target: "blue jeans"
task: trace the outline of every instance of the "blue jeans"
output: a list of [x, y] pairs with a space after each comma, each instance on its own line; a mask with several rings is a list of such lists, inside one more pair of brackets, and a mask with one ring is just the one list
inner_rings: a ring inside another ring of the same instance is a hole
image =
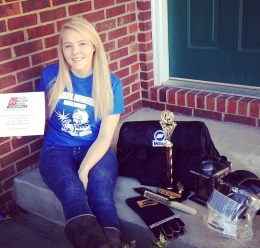
[[65, 218], [66, 221], [78, 216], [86, 214], [92, 214], [96, 217], [102, 228], [107, 227], [113, 227], [119, 229], [119, 223], [114, 201], [113, 198], [114, 191], [117, 178], [118, 168], [117, 158], [111, 147], [95, 166], [89, 171], [87, 191], [84, 189], [83, 185], [78, 176], [78, 170], [80, 165], [88, 150], [88, 147], [55, 148], [51, 147], [42, 150], [40, 155], [39, 164], [40, 173], [45, 183], [54, 193], [60, 201], [62, 205]]

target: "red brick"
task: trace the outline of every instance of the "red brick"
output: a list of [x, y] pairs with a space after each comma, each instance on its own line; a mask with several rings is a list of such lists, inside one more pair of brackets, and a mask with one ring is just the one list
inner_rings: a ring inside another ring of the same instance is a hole
[[141, 98], [140, 91], [133, 93], [132, 94], [127, 96], [128, 97], [124, 97], [124, 101], [125, 105], [131, 104], [137, 100], [139, 100]]
[[0, 144], [0, 157], [5, 154], [11, 151], [11, 149], [10, 142], [8, 142], [6, 143]]
[[129, 87], [129, 82], [124, 79], [126, 78], [122, 79], [122, 83], [124, 87], [123, 88], [123, 92], [124, 96], [126, 96], [130, 94], [131, 92], [130, 85]]
[[153, 63], [152, 62], [148, 63], [150, 62], [146, 63], [140, 63], [140, 67], [141, 71], [149, 71], [153, 69]]
[[190, 107], [195, 108], [196, 106], [196, 102], [197, 96], [200, 92], [201, 91], [194, 90], [190, 91], [187, 95], [187, 106]]
[[153, 32], [149, 31], [145, 33], [139, 33], [138, 36], [138, 41], [141, 42], [147, 42], [152, 40], [152, 33]]
[[89, 13], [88, 13], [82, 17], [86, 18], [89, 22], [91, 22], [92, 23], [104, 20], [105, 18], [105, 12], [104, 10], [100, 10], [100, 11]]
[[29, 67], [29, 60], [27, 56], [26, 58], [24, 58], [13, 60], [4, 64], [0, 65], [0, 75], [2, 75], [10, 73], [24, 68]]
[[145, 100], [143, 99], [148, 99], [149, 97], [148, 91], [147, 90], [143, 90], [140, 92], [142, 92], [141, 96], [142, 94], [142, 100], [143, 98], [142, 102]]
[[151, 11], [147, 11], [145, 12], [140, 12], [138, 16], [138, 20], [141, 22], [142, 21], [146, 21], [151, 20]]
[[114, 0], [105, 0], [107, 1], [101, 0], [95, 0], [94, 3], [94, 8], [97, 9], [104, 8], [114, 5]]
[[162, 111], [166, 109], [166, 104], [164, 103], [155, 102], [147, 101], [146, 104], [145, 108], [146, 107], [148, 107], [153, 109]]
[[121, 27], [123, 28], [119, 28], [115, 30], [109, 32], [108, 34], [108, 38], [109, 40], [113, 40], [120, 37], [127, 35], [127, 28], [125, 27]]
[[42, 49], [42, 44], [40, 40], [37, 40], [35, 41], [23, 43], [14, 47], [14, 49], [15, 55], [19, 57], [20, 56], [32, 53], [38, 51]]
[[154, 87], [154, 80], [149, 80], [151, 81], [141, 81], [141, 85], [142, 89], [147, 90], [148, 90], [153, 87]]
[[32, 67], [23, 71], [22, 71], [18, 73], [17, 74], [17, 78], [19, 83], [29, 80], [34, 79], [32, 78], [40, 77], [42, 69], [42, 67], [40, 66], [35, 66], [37, 67]]
[[50, 0], [47, 0], [43, 1], [22, 1], [22, 3], [23, 13], [24, 13], [37, 10], [41, 10], [45, 8], [50, 7]]
[[0, 201], [0, 206], [6, 203], [7, 203], [7, 202], [12, 200], [12, 196], [11, 191], [6, 191], [8, 192], [3, 192], [5, 193], [1, 194]]
[[52, 36], [47, 38], [46, 37], [44, 41], [45, 45], [45, 48], [49, 48], [52, 47], [57, 46], [57, 45], [59, 41], [59, 36], [61, 35], [56, 35]]
[[[140, 82], [137, 82], [133, 84], [132, 87], [132, 92], [140, 91], [138, 92], [140, 92], [141, 87], [140, 86]], [[131, 75], [129, 79], [129, 81], [136, 81], [137, 77], [138, 79], [138, 74], [133, 74], [135, 75]]]
[[1, 75], [0, 80], [0, 90], [4, 89], [5, 88], [9, 87], [16, 84], [16, 80], [15, 76], [11, 75], [10, 76], [2, 77]]
[[168, 96], [167, 92], [169, 89], [169, 87], [164, 87], [160, 89], [159, 92], [159, 101], [162, 102], [166, 102], [167, 100], [167, 94]]
[[54, 25], [53, 23], [46, 25], [42, 25], [38, 27], [31, 28], [27, 30], [28, 35], [29, 39], [33, 39], [38, 38], [52, 34], [55, 32]]
[[109, 56], [111, 61], [112, 61], [114, 60], [128, 55], [128, 49], [126, 48], [122, 48], [120, 49], [119, 49], [115, 51], [110, 53]]
[[7, 60], [11, 59], [11, 49], [9, 48], [5, 48], [7, 49], [1, 49], [0, 51], [1, 57], [1, 61]]
[[106, 52], [109, 52], [115, 50], [115, 41], [110, 41], [112, 42], [108, 42], [104, 44], [104, 48]]
[[139, 68], [139, 64], [137, 61], [137, 63], [131, 66], [131, 74], [133, 74], [137, 72], [138, 72], [140, 67]]
[[232, 114], [237, 114], [238, 105], [238, 101], [242, 98], [237, 96], [233, 96], [229, 98], [228, 97], [227, 104], [227, 113]]
[[253, 117], [260, 118], [260, 100], [258, 99], [254, 99], [254, 100], [250, 102], [250, 117]]
[[218, 112], [205, 110], [201, 109], [194, 109], [194, 116], [198, 117], [207, 118], [219, 121], [223, 120], [222, 119], [222, 114]]
[[0, 47], [8, 46], [19, 43], [24, 41], [24, 36], [23, 31], [19, 31], [17, 32], [10, 33], [3, 35], [1, 35], [0, 38]]
[[4, 181], [3, 185], [3, 189], [6, 191], [11, 190], [13, 185], [14, 178], [15, 176], [12, 177]]
[[120, 68], [120, 70], [116, 72], [116, 74], [120, 79], [124, 79], [122, 78], [129, 76], [129, 68], [128, 67], [123, 69]]
[[22, 16], [13, 18], [8, 20], [8, 24], [9, 30], [12, 30], [20, 28], [28, 27], [37, 24], [37, 15], [35, 14], [29, 14], [31, 15]]
[[32, 59], [33, 65], [36, 65], [44, 62], [49, 61], [56, 58], [57, 56], [57, 50], [55, 49], [50, 49], [52, 50], [48, 50], [41, 52], [37, 54], [32, 55]]
[[17, 15], [21, 14], [19, 6], [19, 5], [18, 1], [17, 3], [13, 3], [9, 4], [0, 5], [0, 16], [1, 18], [8, 17], [15, 15]]
[[110, 18], [121, 15], [125, 13], [125, 5], [121, 5], [119, 6], [115, 6], [112, 8], [106, 10], [106, 18]]
[[3, 93], [10, 93], [25, 92], [29, 92], [33, 91], [32, 83], [30, 82], [28, 83], [27, 83], [19, 85], [16, 86], [7, 90], [4, 90]]
[[19, 160], [28, 155], [29, 155], [29, 150], [27, 146], [25, 147], [24, 147], [13, 152], [1, 158], [1, 164], [2, 168], [4, 168], [18, 160]]
[[136, 21], [136, 17], [135, 13], [134, 13], [124, 16], [118, 18], [118, 26], [125, 25]]
[[142, 100], [138, 100], [138, 101], [132, 104], [133, 108], [133, 112], [141, 108], [142, 106]]
[[226, 110], [226, 104], [227, 100], [229, 97], [229, 95], [220, 95], [217, 99], [217, 111], [221, 112], [225, 112]]
[[125, 3], [128, 1], [133, 1], [131, 0], [116, 0], [116, 4]]
[[38, 151], [42, 148], [43, 142], [43, 138], [41, 138], [37, 140], [30, 144], [30, 148], [32, 153]]
[[205, 101], [207, 95], [210, 93], [208, 92], [203, 91], [203, 92], [198, 93], [197, 96], [197, 100], [196, 107], [201, 109], [205, 109], [205, 103], [206, 99]]
[[145, 43], [140, 43], [139, 46], [139, 51], [142, 52], [147, 52], [151, 51], [153, 47], [152, 42], [147, 42]]
[[130, 56], [126, 58], [120, 60], [120, 68], [122, 68], [126, 66], [130, 66], [129, 65], [134, 63], [139, 60], [138, 59], [138, 58], [136, 54], [131, 56]]
[[249, 112], [249, 102], [252, 101], [252, 98], [245, 98], [241, 99], [238, 103], [238, 115], [249, 116], [248, 114]]
[[53, 5], [55, 6], [60, 5], [65, 5], [63, 4], [74, 2], [78, 0], [51, 0], [53, 1]]
[[210, 93], [206, 98], [206, 109], [209, 110], [216, 110], [216, 98], [220, 95], [216, 93]]
[[69, 15], [74, 15], [82, 13], [87, 13], [85, 12], [91, 11], [92, 8], [90, 0], [89, 2], [86, 2], [74, 4], [70, 6], [69, 7]]
[[3, 20], [1, 21], [0, 22], [0, 34], [2, 32], [6, 32], [6, 22], [7, 21]]
[[112, 71], [113, 72], [118, 70], [118, 65], [117, 61], [114, 62], [109, 64], [109, 68], [111, 72]]
[[175, 113], [179, 113], [184, 115], [191, 116], [192, 114], [192, 109], [187, 107], [172, 105], [168, 105], [167, 103], [166, 108], [167, 109]]
[[100, 23], [96, 24], [95, 29], [96, 27], [97, 32], [101, 32], [106, 31], [112, 29], [116, 27], [116, 21], [115, 19], [111, 19], [113, 20], [104, 21]]
[[150, 99], [153, 101], [159, 101], [158, 97], [158, 93], [160, 88], [159, 86], [154, 86], [156, 87], [152, 87], [150, 90], [149, 88], [150, 95]]
[[28, 167], [30, 167], [36, 164], [37, 164], [39, 157], [39, 153], [35, 153], [37, 154], [33, 154], [27, 157], [16, 163], [16, 168], [17, 172], [18, 172], [22, 171]]
[[152, 25], [151, 21], [146, 21], [148, 22], [143, 22], [139, 23], [139, 27], [140, 31], [145, 31], [152, 30]]
[[138, 48], [138, 44], [136, 43], [134, 43], [130, 45], [129, 50], [130, 50], [130, 54], [138, 53], [139, 52]]
[[171, 88], [168, 92], [168, 99], [167, 103], [172, 104], [176, 104], [176, 96], [175, 98], [176, 92], [176, 88]]
[[236, 123], [243, 124], [256, 127], [256, 119], [254, 118], [244, 116], [240, 116], [236, 115], [226, 114], [224, 117], [224, 121], [227, 122], [231, 122]]
[[140, 75], [140, 79], [143, 80], [147, 80], [145, 81], [152, 79], [153, 79], [154, 76], [153, 71], [149, 71], [151, 72], [141, 72]]
[[186, 106], [186, 97], [187, 93], [191, 90], [187, 89], [180, 89], [182, 90], [178, 90], [176, 93], [176, 95], [177, 97], [176, 96], [178, 106]]
[[145, 1], [147, 2], [143, 1], [137, 1], [137, 9], [142, 11], [146, 11], [151, 9], [151, 1]]
[[129, 44], [133, 44], [135, 41], [135, 35], [129, 35], [131, 36], [127, 36], [120, 39], [118, 39], [118, 46], [119, 48], [124, 46], [128, 46]]
[[126, 5], [126, 12], [128, 13], [137, 11], [136, 10], [136, 6], [135, 1]]
[[44, 22], [53, 21], [61, 18], [66, 17], [66, 12], [65, 7], [61, 7], [61, 8], [54, 9], [46, 11], [40, 12], [40, 19], [42, 23]]
[[137, 23], [133, 23], [135, 24], [130, 24], [128, 30], [129, 28], [129, 34], [136, 33], [138, 31], [138, 27]]
[[139, 58], [141, 62], [143, 62], [152, 61], [153, 59], [153, 53], [151, 52], [147, 53], [149, 52], [145, 53], [140, 53], [140, 54]]

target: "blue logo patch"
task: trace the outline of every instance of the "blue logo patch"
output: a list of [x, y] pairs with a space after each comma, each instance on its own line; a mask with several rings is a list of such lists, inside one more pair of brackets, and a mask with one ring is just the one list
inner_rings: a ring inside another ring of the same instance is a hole
[[159, 131], [156, 131], [154, 135], [154, 139], [157, 141], [164, 141], [165, 140], [165, 136], [163, 131], [161, 130], [157, 130]]

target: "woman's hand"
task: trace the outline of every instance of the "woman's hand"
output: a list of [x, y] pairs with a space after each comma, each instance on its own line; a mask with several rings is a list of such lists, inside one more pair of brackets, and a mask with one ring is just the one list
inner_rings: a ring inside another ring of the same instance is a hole
[[78, 172], [78, 174], [79, 178], [83, 185], [85, 190], [87, 189], [88, 179], [89, 170], [85, 169], [85, 170], [82, 168], [80, 168]]

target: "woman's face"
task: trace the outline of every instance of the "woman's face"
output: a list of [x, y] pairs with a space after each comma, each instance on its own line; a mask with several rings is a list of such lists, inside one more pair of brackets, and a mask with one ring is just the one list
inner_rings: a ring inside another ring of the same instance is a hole
[[92, 45], [87, 43], [87, 42], [77, 31], [70, 29], [66, 29], [62, 34], [62, 48], [64, 56], [67, 62], [71, 67], [71, 71], [78, 77], [86, 77], [92, 74], [92, 66], [93, 54], [95, 50], [93, 46]]

